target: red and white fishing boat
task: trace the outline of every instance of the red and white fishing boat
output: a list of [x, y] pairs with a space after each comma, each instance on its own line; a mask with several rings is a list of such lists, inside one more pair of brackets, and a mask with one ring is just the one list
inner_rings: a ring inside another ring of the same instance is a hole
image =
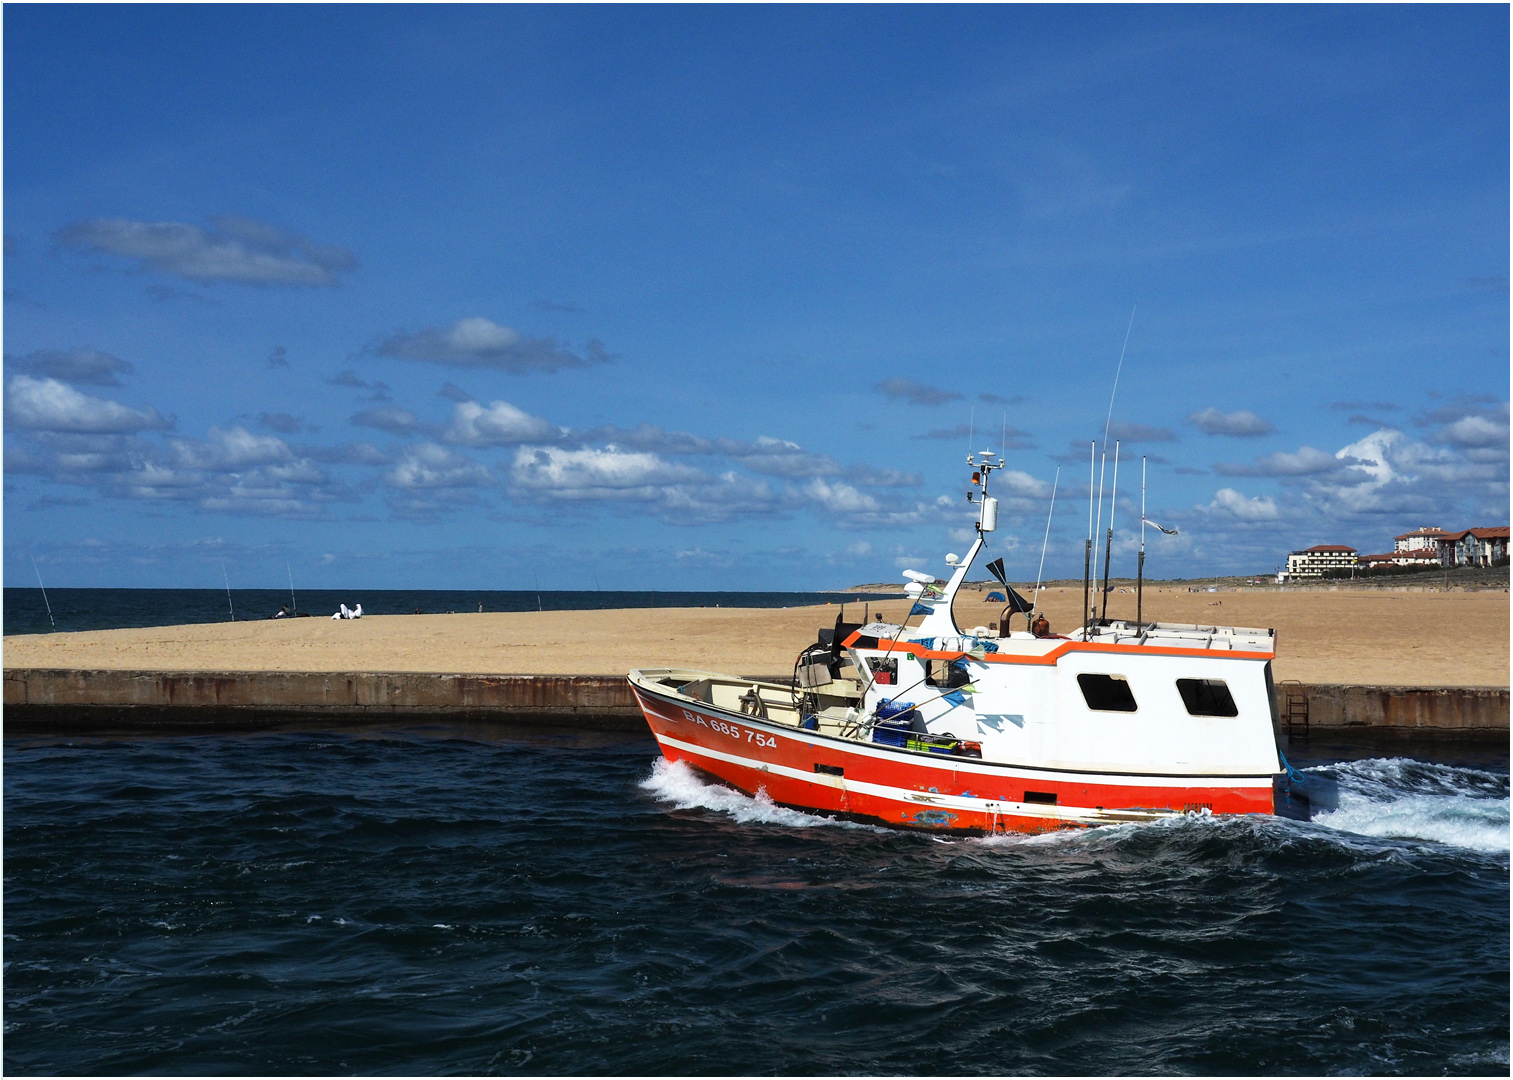
[[1149, 821], [1184, 813], [1269, 814], [1297, 807], [1277, 745], [1273, 680], [1274, 630], [1093, 619], [1066, 636], [1010, 630], [1008, 624], [962, 630], [955, 623], [951, 606], [997, 517], [997, 502], [987, 494], [988, 477], [1003, 461], [967, 459], [981, 493], [976, 539], [965, 559], [955, 560], [949, 581], [908, 570], [905, 591], [916, 602], [905, 624], [837, 622], [799, 655], [793, 686], [697, 670], [643, 669], [630, 672], [630, 682], [662, 753], [749, 794], [763, 792], [780, 805], [899, 827], [987, 834]]

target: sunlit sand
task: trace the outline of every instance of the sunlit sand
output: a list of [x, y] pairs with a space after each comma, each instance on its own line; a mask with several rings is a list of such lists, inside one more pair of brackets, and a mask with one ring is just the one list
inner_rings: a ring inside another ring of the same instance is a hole
[[[695, 667], [740, 674], [785, 675], [818, 626], [834, 622], [837, 606], [784, 609], [646, 609], [367, 617], [353, 621], [308, 618], [5, 637], [5, 668], [134, 669], [172, 671], [364, 671], [460, 673], [621, 674], [635, 667]], [[1342, 589], [1338, 592], [1249, 592], [1189, 593], [1184, 586], [1147, 589], [1144, 610], [1146, 619], [1275, 628], [1279, 636], [1275, 678], [1317, 683], [1437, 686], [1509, 686], [1509, 595], [1501, 591], [1437, 593]], [[1042, 594], [1042, 606], [1058, 633], [1076, 625], [1082, 589], [1057, 588]], [[964, 630], [995, 621], [1002, 605], [984, 603], [980, 591], [959, 596], [954, 613]], [[1135, 596], [1115, 593], [1110, 604], [1111, 616], [1134, 618]], [[871, 612], [894, 620], [908, 610], [906, 600], [870, 604]], [[863, 604], [847, 606], [847, 618], [860, 619]]]

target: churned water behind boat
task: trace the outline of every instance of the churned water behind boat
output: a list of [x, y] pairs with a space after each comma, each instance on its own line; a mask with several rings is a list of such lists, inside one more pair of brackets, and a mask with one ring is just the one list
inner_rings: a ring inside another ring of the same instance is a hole
[[951, 839], [831, 822], [708, 784], [682, 766], [666, 765], [646, 738], [573, 734], [503, 737], [485, 728], [6, 742], [5, 1069], [8, 1073], [1338, 1073], [1506, 1073], [1509, 1032], [1508, 776], [1506, 762], [1441, 765], [1390, 757], [1315, 766], [1340, 782], [1340, 806], [1318, 821], [1201, 817], [1033, 837]]

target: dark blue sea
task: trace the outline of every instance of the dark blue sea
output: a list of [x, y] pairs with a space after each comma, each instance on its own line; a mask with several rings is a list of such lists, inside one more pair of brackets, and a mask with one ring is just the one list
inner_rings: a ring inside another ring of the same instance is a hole
[[649, 736], [462, 726], [390, 727], [191, 736], [6, 739], [4, 755], [4, 1071], [13, 1074], [728, 1074], [794, 1073], [1067, 1074], [1507, 1074], [1509, 1066], [1509, 782], [1506, 751], [1420, 760], [1391, 754], [1315, 761], [1295, 745], [1293, 761], [1339, 780], [1341, 806], [1314, 821], [1203, 817], [1035, 837], [954, 840], [857, 826], [774, 807], [661, 763]]
[[479, 611], [498, 612], [679, 607], [730, 607], [767, 608], [864, 602], [902, 595], [823, 592], [497, 591], [485, 590], [321, 590], [299, 591], [252, 589], [169, 589], [49, 588], [6, 587], [3, 591], [3, 631], [5, 635], [173, 625], [271, 618], [283, 608], [294, 614], [330, 617], [343, 603], [350, 608], [361, 604], [365, 614], [434, 614]]

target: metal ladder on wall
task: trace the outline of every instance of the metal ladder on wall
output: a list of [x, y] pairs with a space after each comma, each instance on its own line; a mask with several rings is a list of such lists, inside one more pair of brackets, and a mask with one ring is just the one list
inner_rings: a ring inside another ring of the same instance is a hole
[[1281, 721], [1285, 726], [1289, 738], [1300, 736], [1307, 738], [1309, 731], [1309, 700], [1301, 682], [1297, 680], [1283, 680], [1280, 685], [1284, 695], [1280, 717]]

